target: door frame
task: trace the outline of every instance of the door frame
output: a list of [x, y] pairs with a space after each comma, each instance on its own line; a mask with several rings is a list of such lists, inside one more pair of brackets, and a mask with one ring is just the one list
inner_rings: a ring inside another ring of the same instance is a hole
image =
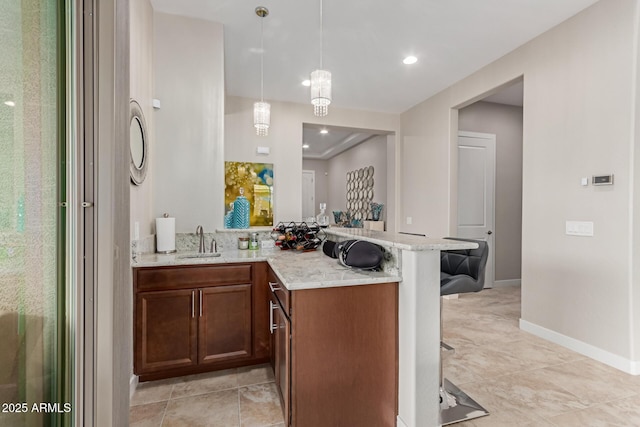
[[[312, 215], [310, 216], [315, 216], [315, 204], [316, 206], [315, 189], [316, 181], [315, 174], [315, 170], [309, 170], [303, 169], [302, 171], [302, 175], [309, 174], [313, 175], [313, 204]], [[306, 218], [303, 212], [302, 213], [302, 220], [304, 221]], [[304, 183], [304, 179], [303, 178], [302, 183]], [[304, 196], [303, 199], [303, 204], [304, 202]], [[302, 205], [301, 207], [301, 212], [302, 210]]]
[[[489, 227], [490, 233], [486, 237], [490, 250], [487, 262], [488, 265], [486, 269], [490, 274], [485, 277], [485, 283], [484, 288], [494, 288], [495, 278], [495, 220], [496, 214], [495, 210], [496, 188], [496, 134], [475, 132], [458, 130], [455, 147], [457, 153], [459, 149], [459, 138], [464, 137], [481, 139], [489, 141], [492, 147], [493, 157], [493, 179], [490, 184], [493, 197], [492, 197], [490, 209], [492, 213]], [[459, 205], [458, 200], [459, 195], [457, 178], [456, 180], [456, 211]], [[456, 218], [455, 227], [457, 236], [459, 232], [458, 216], [456, 213]], [[456, 166], [459, 166], [459, 155], [456, 158]], [[456, 178], [459, 172], [459, 167], [456, 167]]]

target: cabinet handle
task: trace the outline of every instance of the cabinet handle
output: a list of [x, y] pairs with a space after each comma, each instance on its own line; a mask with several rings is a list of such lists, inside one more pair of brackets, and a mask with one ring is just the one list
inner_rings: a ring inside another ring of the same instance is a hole
[[274, 324], [274, 318], [273, 314], [275, 309], [277, 309], [277, 304], [272, 301], [270, 301], [270, 320], [269, 324], [270, 330], [270, 332], [272, 335], [277, 328], [277, 326], [278, 325]]
[[199, 316], [202, 317], [203, 309], [203, 292], [201, 288], [199, 291]]
[[273, 292], [276, 292], [276, 290], [280, 290], [281, 289], [277, 282], [268, 282], [270, 290]]
[[195, 291], [192, 291], [192, 296], [191, 300], [192, 304], [192, 318], [196, 317], [195, 316]]

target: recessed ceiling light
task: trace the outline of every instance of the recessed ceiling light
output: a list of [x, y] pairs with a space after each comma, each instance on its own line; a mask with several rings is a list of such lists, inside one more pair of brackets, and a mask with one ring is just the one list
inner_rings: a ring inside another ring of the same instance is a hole
[[13, 107], [16, 105], [14, 101], [5, 101], [4, 104], [8, 106]]
[[328, 132], [328, 130], [327, 129], [324, 129], [320, 130], [320, 133], [323, 134], [327, 134]]
[[310, 79], [309, 81], [308, 79], [303, 81], [302, 80], [302, 85], [308, 87], [311, 85]]
[[306, 144], [306, 143], [302, 145], [303, 150], [304, 149], [308, 149], [309, 148], [309, 144]]
[[403, 59], [403, 63], [407, 65], [415, 64], [417, 61], [417, 57], [413, 56], [407, 56], [407, 57]]

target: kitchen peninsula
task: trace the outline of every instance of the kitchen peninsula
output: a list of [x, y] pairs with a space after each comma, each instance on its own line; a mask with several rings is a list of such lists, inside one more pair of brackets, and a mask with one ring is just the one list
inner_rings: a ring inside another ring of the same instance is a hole
[[[158, 283], [168, 271], [221, 266], [231, 271], [230, 282], [219, 279], [232, 299], [225, 300], [256, 307], [250, 296], [264, 298], [264, 309], [259, 308], [257, 318], [266, 316], [266, 311], [271, 307], [269, 323], [244, 334], [245, 349], [258, 349], [257, 360], [271, 360], [277, 379], [292, 386], [283, 388], [292, 394], [283, 398], [283, 407], [287, 413], [291, 404], [294, 415], [291, 425], [303, 425], [297, 416], [312, 416], [301, 398], [315, 399], [314, 407], [321, 406], [322, 392], [310, 390], [306, 385], [319, 380], [312, 375], [314, 369], [305, 370], [303, 364], [314, 354], [313, 343], [319, 342], [317, 354], [321, 354], [329, 330], [316, 327], [333, 322], [345, 322], [345, 339], [353, 340], [363, 336], [373, 347], [364, 348], [366, 352], [348, 361], [333, 361], [324, 374], [342, 369], [347, 372], [370, 362], [391, 364], [383, 375], [384, 381], [369, 384], [367, 379], [372, 375], [349, 377], [350, 387], [360, 386], [370, 399], [398, 400], [390, 403], [396, 419], [389, 422], [389, 403], [385, 409], [385, 423], [366, 425], [435, 426], [439, 425], [438, 394], [439, 329], [439, 250], [474, 248], [474, 243], [463, 242], [357, 229], [331, 228], [327, 230], [330, 240], [361, 239], [382, 245], [390, 255], [381, 272], [365, 272], [346, 268], [319, 251], [304, 253], [271, 249], [252, 251], [223, 248], [218, 258], [182, 258], [178, 255], [145, 254], [134, 263], [134, 292], [146, 283], [141, 274], [146, 274]], [[197, 281], [188, 281], [177, 289], [190, 313], [206, 313], [206, 302], [214, 302], [219, 293]], [[277, 362], [278, 334], [281, 316], [285, 312], [284, 321], [290, 322], [291, 343], [282, 353], [292, 355], [293, 371], [288, 371]], [[247, 286], [267, 282], [273, 291], [271, 301], [257, 286], [252, 294]], [[220, 356], [203, 353], [200, 359], [224, 364], [229, 354]], [[373, 318], [382, 320], [393, 329], [369, 326]], [[372, 414], [359, 413], [358, 405], [352, 405], [355, 421]], [[227, 312], [239, 323], [250, 321], [248, 316], [240, 316], [235, 312]], [[334, 388], [324, 391], [324, 395], [340, 392], [340, 383], [329, 383]], [[188, 322], [187, 333], [195, 335], [198, 329], [193, 320]], [[145, 295], [158, 295], [161, 291], [157, 288], [146, 288]], [[142, 314], [139, 291], [134, 316]], [[267, 345], [270, 325], [275, 327], [276, 332]], [[322, 360], [315, 360], [318, 372], [323, 372]], [[215, 306], [224, 313], [226, 303]], [[379, 348], [375, 355], [372, 359], [371, 348]], [[333, 337], [341, 349], [340, 337]], [[265, 347], [271, 345], [270, 356]], [[322, 313], [322, 318], [310, 319]], [[389, 394], [387, 388], [397, 388]]]

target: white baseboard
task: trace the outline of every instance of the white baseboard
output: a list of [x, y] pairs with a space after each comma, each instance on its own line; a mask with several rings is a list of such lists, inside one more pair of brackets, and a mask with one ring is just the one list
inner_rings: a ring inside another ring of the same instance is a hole
[[524, 320], [520, 318], [519, 323], [520, 329], [569, 349], [600, 362], [632, 375], [640, 375], [640, 361], [633, 361], [570, 337], [564, 335]]
[[521, 279], [509, 279], [505, 280], [498, 280], [494, 281], [494, 288], [513, 287], [517, 287], [521, 286]]
[[130, 399], [131, 399], [137, 387], [139, 380], [138, 376], [134, 375], [132, 375], [130, 379]]
[[397, 422], [396, 426], [399, 427], [408, 427], [400, 417], [398, 414], [397, 418]]

